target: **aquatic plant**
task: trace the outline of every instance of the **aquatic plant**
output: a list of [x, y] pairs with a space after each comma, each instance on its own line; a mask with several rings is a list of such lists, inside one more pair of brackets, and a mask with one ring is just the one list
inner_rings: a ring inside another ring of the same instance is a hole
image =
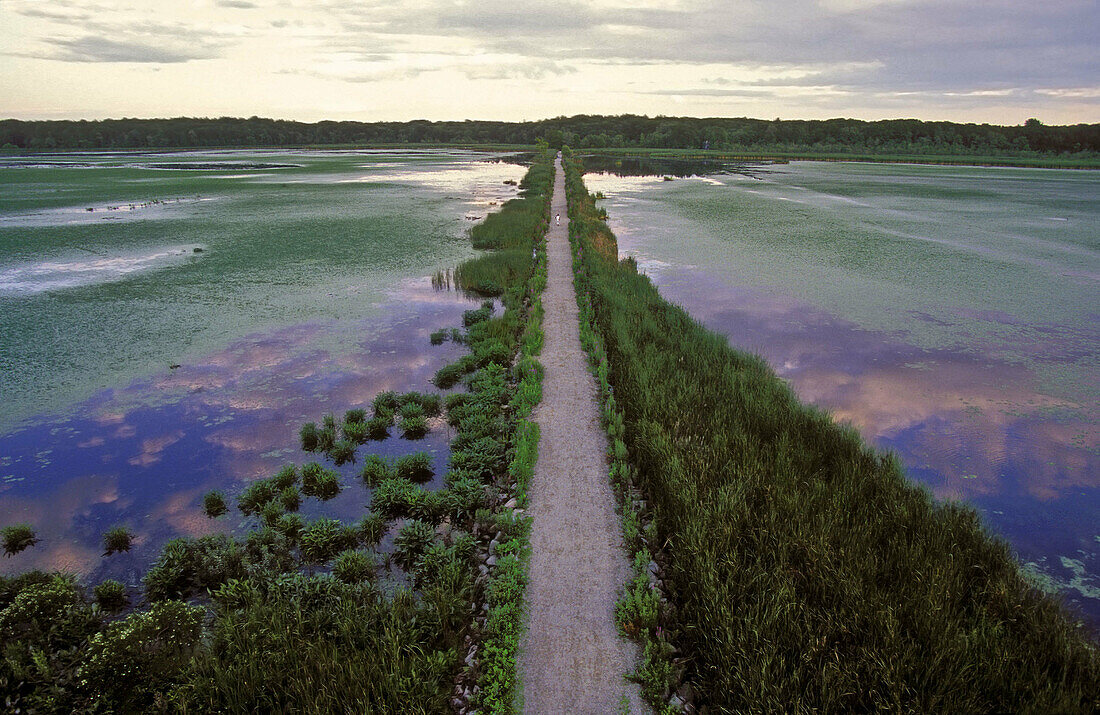
[[377, 564], [370, 554], [361, 551], [345, 550], [338, 555], [333, 564], [332, 573], [339, 580], [345, 583], [352, 584], [370, 579], [374, 574], [377, 568]]
[[120, 581], [108, 579], [96, 585], [93, 590], [94, 595], [96, 602], [104, 611], [113, 612], [117, 612], [123, 608], [128, 604], [129, 600], [127, 596], [125, 587]]
[[328, 451], [328, 455], [338, 467], [349, 462], [355, 463], [356, 442], [347, 439], [343, 439], [335, 443], [332, 448]]
[[281, 508], [288, 512], [294, 512], [299, 509], [302, 499], [301, 495], [297, 487], [292, 484], [283, 488], [279, 493], [278, 498], [278, 502]]
[[435, 537], [435, 530], [430, 524], [415, 519], [407, 522], [394, 538], [394, 559], [398, 564], [407, 569], [412, 567]]
[[422, 488], [405, 479], [390, 478], [380, 481], [371, 494], [371, 510], [388, 518], [394, 518], [407, 515], [410, 509], [423, 498], [424, 492]]
[[341, 487], [338, 474], [324, 468], [314, 461], [302, 467], [302, 494], [324, 500], [333, 499], [340, 491]]
[[306, 422], [300, 429], [299, 434], [302, 451], [312, 452], [319, 448], [320, 440], [320, 431], [315, 422]]
[[32, 546], [40, 541], [37, 537], [33, 528], [29, 524], [21, 523], [4, 527], [0, 532], [0, 540], [2, 540], [5, 556], [9, 557], [22, 551]]
[[273, 487], [279, 490], [284, 490], [296, 484], [299, 478], [296, 465], [291, 464], [287, 464], [278, 471], [270, 480]]
[[366, 419], [366, 411], [361, 408], [354, 408], [346, 411], [344, 419], [345, 426], [350, 423], [350, 424], [363, 423]]
[[385, 391], [377, 394], [372, 401], [372, 409], [374, 417], [392, 417], [400, 405], [398, 398], [397, 393], [393, 391]]
[[110, 555], [120, 552], [128, 552], [131, 548], [134, 536], [131, 530], [127, 526], [118, 525], [105, 532], [103, 536], [104, 556]]
[[377, 454], [371, 454], [366, 457], [364, 461], [364, 465], [359, 475], [367, 487], [375, 487], [382, 481], [392, 476], [393, 468], [387, 459]]
[[429, 431], [427, 420], [422, 415], [417, 417], [403, 418], [401, 422], [402, 433], [402, 437], [409, 440], [414, 440], [423, 438]]
[[429, 337], [431, 345], [440, 345], [448, 339], [449, 335], [449, 331], [442, 329], [431, 332]]
[[261, 522], [268, 527], [274, 527], [285, 512], [280, 498], [266, 503], [261, 510], [260, 515]]
[[367, 547], [374, 547], [379, 543], [386, 531], [386, 521], [381, 514], [368, 513], [357, 523], [356, 528], [358, 532], [360, 544]]
[[303, 518], [298, 513], [284, 513], [279, 519], [274, 528], [291, 543], [297, 544], [305, 524]]
[[304, 559], [309, 562], [319, 564], [327, 563], [340, 552], [347, 548], [355, 548], [354, 539], [349, 545], [349, 537], [345, 529], [339, 521], [325, 517], [321, 517], [310, 523], [302, 530], [299, 540], [300, 549]]
[[421, 483], [430, 480], [434, 474], [431, 455], [426, 452], [418, 452], [399, 457], [396, 461], [394, 469], [397, 478], [406, 479], [415, 483]]
[[254, 482], [247, 486], [238, 497], [238, 509], [246, 516], [260, 513], [264, 505], [274, 499], [277, 494], [274, 485], [270, 480], [262, 479]]
[[217, 518], [227, 513], [229, 509], [226, 497], [224, 493], [220, 491], [212, 491], [207, 493], [203, 497], [203, 510], [207, 517], [212, 518]]
[[364, 444], [369, 440], [369, 425], [365, 422], [346, 422], [342, 428], [345, 441], [353, 445]]
[[393, 416], [392, 415], [372, 418], [366, 423], [366, 435], [369, 440], [386, 440], [389, 436], [389, 428], [393, 423]]

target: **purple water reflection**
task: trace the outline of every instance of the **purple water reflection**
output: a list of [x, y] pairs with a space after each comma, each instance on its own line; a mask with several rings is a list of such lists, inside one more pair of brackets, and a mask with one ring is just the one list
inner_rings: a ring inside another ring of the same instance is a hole
[[[298, 429], [304, 421], [318, 421], [323, 413], [367, 406], [379, 391], [429, 390], [434, 371], [463, 353], [460, 345], [429, 345], [430, 331], [460, 324], [462, 311], [474, 304], [457, 293], [433, 291], [426, 280], [405, 286], [392, 303], [381, 306], [381, 316], [354, 326], [306, 324], [248, 337], [215, 354], [119, 390], [104, 390], [79, 407], [71, 418], [42, 418], [0, 438], [0, 526], [25, 521], [35, 526], [41, 543], [0, 563], [3, 573], [60, 569], [81, 574], [89, 584], [112, 577], [134, 586], [168, 539], [242, 530], [249, 523], [235, 510], [215, 521], [201, 513], [201, 496], [214, 488], [236, 495], [249, 481], [271, 475], [287, 462], [303, 463], [321, 458], [298, 450]], [[435, 455], [436, 482], [441, 483], [452, 435], [443, 418], [435, 418], [427, 438], [405, 441], [396, 429], [387, 441], [367, 443], [358, 454], [374, 452], [392, 456], [423, 450]], [[358, 482], [356, 464], [339, 467], [346, 489], [330, 502], [304, 501], [302, 515], [357, 519], [364, 514], [369, 492]], [[102, 557], [101, 534], [117, 522], [132, 527], [138, 536], [130, 553]], [[350, 329], [364, 336], [351, 351], [331, 351], [322, 346]]]
[[[1023, 562], [1040, 574], [1096, 630], [1100, 630], [1100, 428], [1090, 406], [1047, 394], [1027, 367], [998, 359], [998, 342], [955, 349], [924, 349], [905, 342], [906, 332], [871, 331], [797, 301], [731, 285], [702, 269], [660, 266], [650, 272], [663, 295], [710, 328], [728, 336], [733, 346], [761, 354], [803, 399], [830, 411], [838, 420], [850, 422], [878, 446], [897, 452], [911, 477], [927, 485], [938, 498], [965, 500], [976, 507], [993, 531], [1004, 536]], [[1013, 348], [1041, 359], [1062, 361], [1075, 346], [1100, 344], [1100, 333], [1083, 335], [1060, 326], [1035, 326], [1034, 339]], [[984, 315], [981, 319], [1000, 322], [1013, 320], [1009, 315]], [[915, 319], [939, 320], [932, 316], [915, 315]]]

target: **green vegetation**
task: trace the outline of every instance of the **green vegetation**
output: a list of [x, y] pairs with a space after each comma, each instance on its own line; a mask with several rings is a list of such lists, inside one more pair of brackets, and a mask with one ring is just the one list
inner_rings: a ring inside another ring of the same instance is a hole
[[229, 508], [225, 494], [219, 491], [212, 491], [205, 494], [203, 498], [203, 510], [207, 517], [212, 518], [216, 518], [228, 513]]
[[119, 525], [112, 528], [103, 534], [104, 557], [105, 556], [121, 552], [128, 552], [131, 548], [134, 536], [130, 529], [124, 526]]
[[[1100, 656], [1078, 626], [1050, 599], [1030, 586], [1004, 543], [986, 534], [973, 510], [955, 503], [940, 504], [905, 479], [897, 461], [866, 446], [855, 431], [802, 404], [760, 358], [739, 352], [663, 299], [631, 261], [618, 262], [615, 238], [599, 218], [575, 160], [568, 156], [566, 177], [583, 340], [603, 392], [605, 426], [612, 435], [611, 481], [623, 502], [624, 534], [636, 555], [635, 575], [619, 608], [621, 627], [642, 640], [644, 659], [636, 676], [656, 708], [668, 708], [670, 695], [680, 689], [713, 711], [810, 711], [1089, 712], [1100, 698]], [[657, 600], [647, 590], [667, 594], [668, 606]]]
[[5, 527], [0, 532], [0, 540], [2, 540], [5, 556], [9, 557], [13, 555], [21, 552], [39, 542], [34, 530], [29, 524], [21, 523]]
[[120, 582], [108, 579], [95, 586], [93, 592], [96, 603], [104, 610], [108, 612], [116, 612], [125, 607], [128, 603], [125, 586]]
[[431, 455], [425, 452], [420, 452], [402, 456], [396, 460], [394, 470], [397, 478], [409, 480], [416, 483], [420, 483], [430, 480], [434, 474]]
[[[304, 498], [330, 499], [341, 490], [339, 475], [317, 463], [285, 466], [272, 476], [250, 482], [237, 495], [237, 508], [252, 520], [252, 530], [237, 538], [221, 534], [169, 541], [142, 579], [145, 601], [126, 617], [107, 616], [127, 607], [127, 588], [109, 580], [87, 593], [72, 577], [35, 572], [0, 580], [0, 688], [8, 710], [28, 712], [289, 712], [441, 712], [459, 683], [467, 702], [485, 698], [482, 711], [508, 711], [511, 699], [492, 700], [514, 682], [514, 649], [525, 569], [526, 520], [505, 504], [511, 495], [525, 505], [525, 487], [535, 455], [538, 430], [513, 416], [526, 417], [539, 391], [529, 383], [542, 377], [529, 353], [512, 367], [513, 353], [542, 343], [530, 321], [541, 316], [537, 298], [545, 276], [537, 273], [503, 291], [504, 313], [479, 320], [462, 339], [475, 357], [463, 371], [467, 392], [446, 397], [446, 407], [463, 451], [477, 472], [451, 466], [439, 491], [413, 483], [433, 477], [433, 460], [427, 453], [405, 454], [393, 464], [379, 455], [366, 455], [361, 475], [371, 492], [370, 509], [358, 522], [345, 523], [322, 515], [307, 522], [296, 512]], [[444, 400], [438, 393], [383, 393], [374, 399], [370, 421], [365, 410], [348, 410], [341, 423], [331, 414], [301, 430], [302, 447], [337, 460], [340, 448], [354, 456], [360, 424], [370, 433], [376, 419], [385, 432], [400, 411], [402, 425], [442, 413]], [[3, 530], [5, 546], [12, 553], [35, 542], [31, 527], [17, 524]], [[393, 559], [382, 559], [376, 550], [395, 518], [409, 519], [396, 535]], [[225, 494], [212, 491], [203, 497], [203, 509], [211, 518], [226, 514], [229, 506]], [[410, 588], [383, 573], [404, 566]], [[528, 245], [523, 247], [542, 266], [543, 247]]]
[[[703, 151], [750, 156], [791, 154], [825, 156], [838, 155], [947, 157], [1012, 159], [1022, 164], [1035, 159], [1067, 165], [1100, 166], [1100, 124], [1048, 126], [1034, 118], [1016, 127], [898, 119], [871, 122], [851, 119], [801, 120], [578, 115], [528, 122], [471, 121], [451, 122], [320, 122], [315, 124], [258, 118], [222, 118], [126, 119], [91, 121], [0, 121], [0, 144], [26, 150], [182, 147], [435, 144], [532, 146], [544, 136], [555, 149], [563, 144], [590, 149], [618, 148]], [[496, 226], [483, 230], [491, 236]]]

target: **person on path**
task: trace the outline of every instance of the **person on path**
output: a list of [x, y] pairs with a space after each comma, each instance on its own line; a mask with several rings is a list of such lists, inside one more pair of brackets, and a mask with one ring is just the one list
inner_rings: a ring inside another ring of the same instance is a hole
[[559, 225], [560, 225], [560, 214], [556, 214], [556, 224]]

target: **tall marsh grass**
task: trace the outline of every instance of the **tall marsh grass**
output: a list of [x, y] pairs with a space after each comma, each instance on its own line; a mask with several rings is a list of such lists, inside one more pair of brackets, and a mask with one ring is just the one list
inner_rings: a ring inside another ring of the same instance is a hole
[[[588, 302], [605, 349], [608, 380], [624, 416], [622, 452], [631, 464], [628, 489], [639, 489], [655, 533], [635, 538], [648, 543], [662, 562], [671, 603], [655, 620], [642, 594], [634, 602], [647, 655], [640, 674], [660, 707], [679, 681], [690, 683], [697, 705], [716, 711], [1094, 712], [1100, 702], [1100, 657], [1095, 647], [1056, 601], [1032, 588], [1004, 542], [989, 535], [971, 507], [938, 501], [906, 478], [897, 460], [866, 445], [853, 429], [836, 423], [826, 413], [802, 404], [761, 358], [731, 349], [725, 337], [709, 332], [679, 308], [664, 301], [650, 281], [628, 261], [618, 262], [613, 236], [598, 217], [577, 163], [566, 161], [566, 180], [581, 299]], [[673, 661], [657, 652], [675, 645], [683, 652]]]

